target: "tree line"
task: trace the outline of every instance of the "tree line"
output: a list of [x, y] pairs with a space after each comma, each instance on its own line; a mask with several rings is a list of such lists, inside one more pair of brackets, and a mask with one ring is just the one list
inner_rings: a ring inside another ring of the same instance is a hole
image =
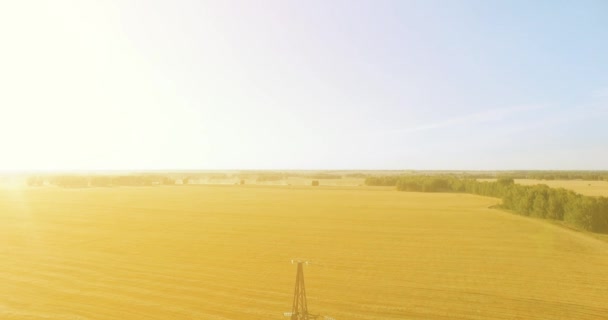
[[71, 188], [96, 187], [129, 186], [142, 186], [165, 185], [174, 185], [177, 181], [170, 177], [162, 175], [81, 175], [72, 174], [68, 175], [60, 175], [32, 176], [28, 177], [26, 182], [30, 186], [39, 186], [48, 185]]
[[501, 207], [521, 215], [561, 221], [569, 225], [589, 231], [601, 233], [608, 233], [608, 197], [594, 197], [586, 196], [561, 188], [551, 188], [545, 185], [539, 185], [527, 186], [515, 184], [513, 178], [500, 178], [495, 181], [478, 181], [474, 179], [445, 176], [387, 176], [385, 177], [370, 177], [365, 180], [367, 185], [376, 186], [394, 185], [399, 191], [432, 192], [448, 192], [467, 193], [500, 198], [502, 199]]
[[[416, 176], [428, 176], [451, 177], [479, 179], [491, 179], [500, 178], [523, 179], [546, 180], [575, 180], [604, 181], [608, 181], [608, 171], [525, 171], [520, 171], [435, 171], [412, 171], [402, 172], [401, 175]], [[395, 175], [377, 176], [369, 176], [371, 180], [395, 179], [400, 176], [396, 173]]]
[[508, 172], [502, 173], [498, 176], [504, 176], [515, 179], [525, 179], [548, 180], [582, 180], [599, 181], [603, 180], [608, 181], [608, 172], [604, 171], [517, 171], [513, 172]]

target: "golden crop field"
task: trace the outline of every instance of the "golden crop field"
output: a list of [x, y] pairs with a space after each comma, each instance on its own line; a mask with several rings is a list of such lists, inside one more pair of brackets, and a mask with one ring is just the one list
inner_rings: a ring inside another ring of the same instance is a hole
[[66, 189], [54, 188], [0, 189], [0, 319], [46, 319], [69, 320], [104, 319], [284, 319], [283, 312], [290, 311], [296, 267], [289, 262], [293, 258], [309, 259], [312, 263], [304, 268], [310, 311], [345, 319], [604, 319], [608, 316], [608, 243], [538, 220], [526, 218], [489, 208], [500, 200], [469, 195], [396, 192], [391, 188], [344, 187], [308, 187], [232, 186], [205, 186]]

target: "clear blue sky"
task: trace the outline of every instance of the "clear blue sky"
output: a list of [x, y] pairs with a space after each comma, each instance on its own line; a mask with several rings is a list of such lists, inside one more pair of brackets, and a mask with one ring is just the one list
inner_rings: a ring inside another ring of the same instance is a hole
[[189, 169], [608, 169], [608, 1], [172, 1], [7, 1], [0, 4], [0, 71], [0, 170]]

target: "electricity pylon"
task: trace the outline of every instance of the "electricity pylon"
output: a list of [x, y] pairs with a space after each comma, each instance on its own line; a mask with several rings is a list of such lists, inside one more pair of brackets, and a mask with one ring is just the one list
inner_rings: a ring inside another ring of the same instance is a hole
[[[306, 294], [303, 271], [303, 266], [304, 264], [308, 265], [308, 261], [298, 260], [291, 260], [292, 264], [297, 263], [297, 270], [296, 281], [293, 300], [292, 311], [290, 312], [285, 312], [284, 316], [290, 317], [290, 320], [307, 320], [316, 319], [320, 317], [319, 315], [308, 314]], [[335, 320], [330, 317], [324, 316], [323, 319], [328, 320]]]
[[[297, 272], [296, 281], [293, 300], [291, 316], [291, 320], [301, 320], [316, 319], [317, 317], [308, 313], [307, 304], [306, 293], [304, 279], [303, 268], [303, 264], [308, 264], [308, 262], [299, 260], [295, 262], [297, 262]], [[293, 259], [291, 263], [294, 263]]]

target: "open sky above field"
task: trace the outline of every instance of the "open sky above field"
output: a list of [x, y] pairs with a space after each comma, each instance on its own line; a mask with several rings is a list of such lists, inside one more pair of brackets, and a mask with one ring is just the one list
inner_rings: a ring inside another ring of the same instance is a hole
[[0, 170], [220, 169], [607, 169], [608, 147], [608, 2], [602, 1], [222, 1], [7, 1], [0, 3], [0, 130]]

